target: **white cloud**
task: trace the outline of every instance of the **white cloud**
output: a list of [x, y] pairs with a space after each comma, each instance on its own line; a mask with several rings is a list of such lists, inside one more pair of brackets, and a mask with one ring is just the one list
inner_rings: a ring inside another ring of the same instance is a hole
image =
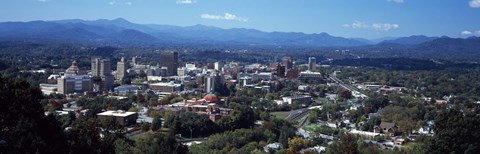
[[114, 1], [116, 0], [108, 2], [109, 5], [132, 5], [132, 2], [128, 1], [124, 1], [120, 2], [121, 1]]
[[38, 2], [47, 2], [49, 0], [35, 0]]
[[218, 15], [206, 14], [202, 14], [200, 17], [204, 19], [219, 20], [234, 20], [243, 22], [247, 22], [249, 20], [246, 18], [240, 17], [233, 14], [228, 13], [224, 13], [224, 15]]
[[469, 3], [470, 7], [475, 8], [480, 8], [480, 0], [470, 0]]
[[403, 3], [405, 1], [403, 0], [386, 0], [389, 2], [399, 3]]
[[462, 37], [463, 36], [467, 37], [472, 36], [480, 36], [480, 30], [474, 31], [465, 30], [460, 33]]
[[461, 35], [466, 36], [474, 34], [470, 31], [465, 31], [467, 30], [463, 31], [462, 30]]
[[365, 22], [357, 21], [353, 22], [355, 23], [349, 24], [343, 24], [342, 26], [347, 28], [358, 29], [372, 29], [378, 31], [387, 31], [399, 28], [400, 27], [398, 24], [384, 23], [376, 23], [370, 24]]
[[176, 3], [179, 4], [193, 4], [197, 2], [197, 0], [177, 0]]
[[382, 23], [374, 23], [373, 25], [372, 23], [372, 28], [378, 31], [388, 31], [390, 30], [399, 28], [399, 25], [398, 24]]

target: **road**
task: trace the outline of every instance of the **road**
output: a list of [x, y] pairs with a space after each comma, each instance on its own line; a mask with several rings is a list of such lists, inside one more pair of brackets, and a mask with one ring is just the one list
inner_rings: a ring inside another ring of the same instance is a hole
[[354, 89], [349, 86], [342, 81], [337, 78], [336, 75], [337, 72], [336, 71], [330, 75], [329, 78], [334, 81], [338, 84], [344, 89], [351, 91], [353, 95], [355, 93], [360, 94], [361, 97], [368, 98], [368, 96], [363, 93], [362, 93], [356, 89]]

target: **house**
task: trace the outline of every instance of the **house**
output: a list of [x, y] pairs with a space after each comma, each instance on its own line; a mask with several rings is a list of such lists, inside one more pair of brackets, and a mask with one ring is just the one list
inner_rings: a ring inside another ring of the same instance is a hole
[[395, 123], [385, 122], [381, 122], [381, 124], [379, 125], [374, 126], [374, 133], [390, 133], [392, 137], [393, 136], [395, 135], [398, 129], [398, 127]]
[[431, 121], [429, 121], [424, 125], [421, 127], [416, 131], [414, 132], [416, 133], [424, 135], [433, 135], [433, 127], [434, 123], [432, 119]]
[[280, 143], [276, 142], [274, 143], [269, 144], [264, 147], [263, 148], [264, 152], [268, 153], [273, 152], [275, 152], [283, 147], [282, 146]]
[[317, 153], [321, 153], [326, 152], [326, 147], [322, 146], [313, 146], [315, 147], [311, 147], [304, 149], [301, 150], [300, 153], [306, 153], [310, 152]]
[[363, 107], [363, 104], [359, 103], [350, 103], [351, 105], [349, 109], [352, 110], [357, 110], [362, 107]]
[[335, 121], [328, 121], [327, 123], [326, 121], [326, 126], [330, 127], [331, 128], [335, 128], [335, 129], [339, 128], [339, 124]]
[[405, 143], [405, 139], [395, 139], [394, 142], [395, 145], [403, 145]]

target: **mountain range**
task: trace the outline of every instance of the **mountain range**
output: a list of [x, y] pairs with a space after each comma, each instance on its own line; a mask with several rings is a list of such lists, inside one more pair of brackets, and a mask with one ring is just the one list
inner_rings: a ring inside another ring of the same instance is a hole
[[226, 29], [210, 26], [201, 25], [187, 26], [186, 27], [167, 25], [143, 24], [136, 24], [121, 18], [111, 20], [101, 19], [92, 21], [77, 19], [50, 21], [8, 22], [0, 22], [0, 40], [18, 40], [62, 42], [73, 43], [71, 42], [100, 44], [111, 45], [150, 45], [171, 43], [176, 44], [215, 44], [262, 46], [283, 46], [306, 47], [350, 47], [380, 45], [417, 45], [446, 37], [413, 36], [397, 38], [386, 38], [378, 40], [371, 40], [360, 38], [348, 38], [333, 36], [326, 33], [309, 34], [294, 32], [265, 32], [254, 29], [236, 28]]

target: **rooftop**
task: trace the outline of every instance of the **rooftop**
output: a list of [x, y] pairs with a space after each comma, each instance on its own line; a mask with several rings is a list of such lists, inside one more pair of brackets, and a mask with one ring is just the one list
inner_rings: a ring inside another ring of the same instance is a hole
[[120, 110], [115, 111], [111, 110], [110, 111], [106, 111], [101, 113], [98, 113], [97, 116], [108, 116], [123, 117], [129, 116], [137, 113], [135, 112], [127, 112]]
[[153, 83], [149, 85], [152, 86], [175, 86], [176, 87], [181, 86], [181, 84], [177, 84], [173, 82], [160, 82], [156, 83]]
[[308, 71], [303, 71], [299, 73], [302, 74], [314, 74], [321, 75], [321, 73], [319, 72], [314, 72], [307, 70]]

